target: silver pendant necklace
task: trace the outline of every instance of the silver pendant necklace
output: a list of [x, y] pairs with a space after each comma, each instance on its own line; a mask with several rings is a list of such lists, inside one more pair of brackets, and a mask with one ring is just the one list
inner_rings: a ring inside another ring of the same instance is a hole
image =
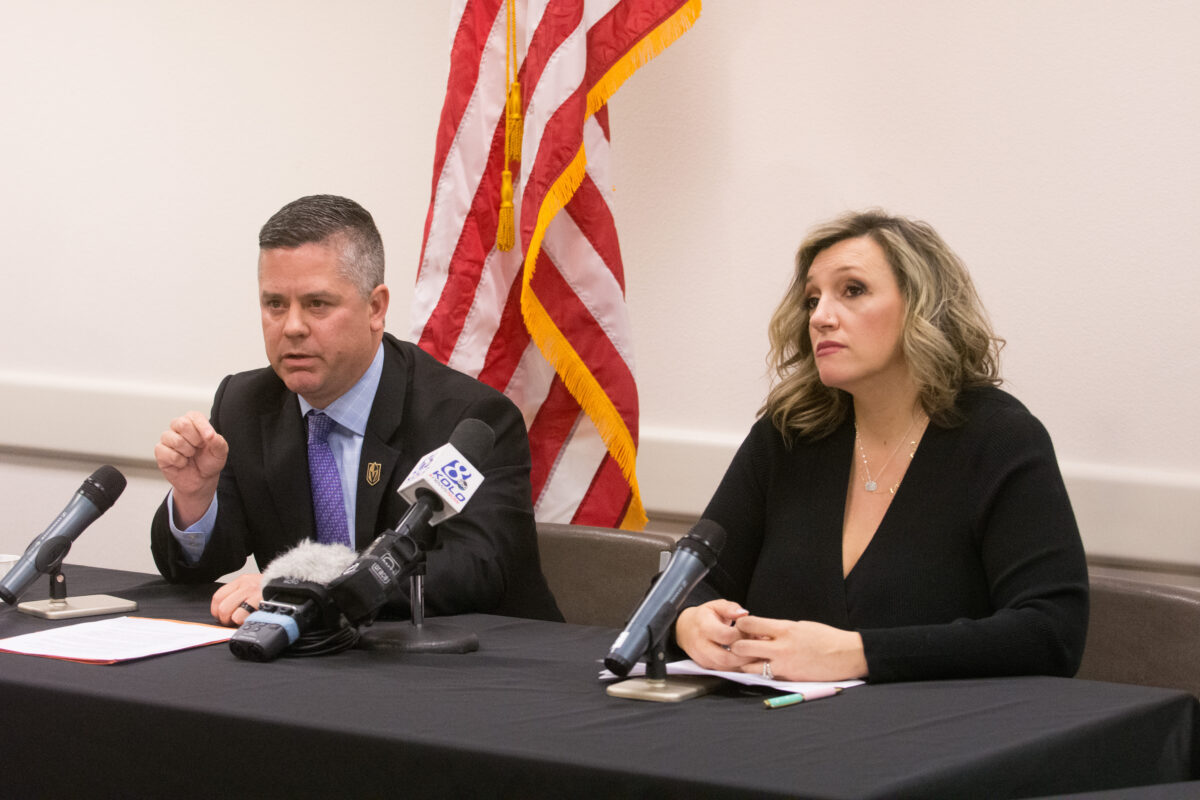
[[[876, 492], [878, 488], [878, 483], [872, 476], [866, 454], [861, 441], [857, 426], [857, 421], [855, 421], [855, 441], [860, 454], [866, 476], [864, 487], [867, 492]], [[918, 419], [914, 418], [909, 427], [900, 438], [898, 444], [877, 474], [882, 477], [891, 462], [916, 424]], [[910, 460], [915, 454], [916, 440], [910, 441], [911, 449], [909, 456]], [[901, 481], [897, 481], [890, 491], [894, 495]]]

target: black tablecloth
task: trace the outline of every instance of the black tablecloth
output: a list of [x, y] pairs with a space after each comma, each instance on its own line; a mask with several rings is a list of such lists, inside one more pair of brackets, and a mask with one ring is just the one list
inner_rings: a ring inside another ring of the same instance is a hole
[[[337, 655], [259, 663], [237, 660], [224, 644], [105, 667], [0, 653], [0, 711], [5, 727], [0, 753], [0, 792], [3, 796], [186, 797], [352, 796], [455, 797], [1022, 797], [1089, 791], [1200, 778], [1197, 767], [1198, 702], [1188, 694], [1170, 690], [1054, 678], [993, 679], [861, 686], [830, 699], [771, 711], [737, 688], [675, 705], [609, 698], [596, 677], [614, 630], [470, 614], [451, 621], [479, 635], [480, 650], [466, 655], [413, 654], [356, 648]], [[212, 586], [173, 587], [147, 575], [67, 567], [72, 595], [101, 592], [138, 600], [140, 615], [207, 622]], [[0, 611], [0, 637], [81, 621], [48, 622], [5, 607]], [[374, 632], [405, 623], [376, 624]]]

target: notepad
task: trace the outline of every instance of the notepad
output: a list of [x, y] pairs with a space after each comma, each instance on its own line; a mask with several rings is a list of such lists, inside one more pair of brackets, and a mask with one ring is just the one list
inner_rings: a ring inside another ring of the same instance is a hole
[[[709, 675], [724, 678], [741, 684], [767, 687], [785, 692], [805, 693], [833, 687], [848, 688], [860, 685], [865, 681], [855, 679], [827, 682], [810, 682], [788, 681], [766, 678], [756, 673], [749, 673], [714, 670], [703, 668], [690, 659], [666, 663], [667, 675]], [[645, 674], [645, 662], [635, 664], [628, 677], [637, 677]], [[607, 670], [601, 670], [600, 680], [610, 680], [619, 677]]]
[[66, 625], [38, 632], [0, 639], [0, 651], [96, 664], [111, 664], [224, 642], [235, 633], [234, 629], [205, 624], [162, 619], [123, 616], [110, 619]]

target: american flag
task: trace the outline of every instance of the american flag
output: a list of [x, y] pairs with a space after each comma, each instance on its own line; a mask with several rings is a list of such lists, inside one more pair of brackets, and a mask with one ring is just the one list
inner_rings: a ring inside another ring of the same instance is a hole
[[[457, 0], [447, 93], [437, 134], [432, 192], [411, 316], [411, 339], [439, 360], [504, 392], [521, 408], [530, 436], [535, 514], [539, 520], [641, 529], [646, 520], [635, 471], [638, 434], [638, 403], [629, 320], [624, 299], [624, 274], [612, 210], [607, 101], [626, 78], [687, 30], [700, 14], [700, 0]], [[515, 247], [505, 250], [496, 247], [503, 171], [511, 171]], [[508, 134], [519, 141], [519, 155], [506, 155], [506, 100], [514, 79], [519, 85], [523, 135]]]

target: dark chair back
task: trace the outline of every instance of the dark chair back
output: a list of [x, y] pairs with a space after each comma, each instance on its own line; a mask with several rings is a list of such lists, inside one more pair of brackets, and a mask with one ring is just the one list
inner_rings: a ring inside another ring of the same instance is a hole
[[1152, 583], [1148, 581], [1093, 575], [1091, 579], [1089, 628], [1079, 678], [1181, 689], [1200, 697], [1200, 590]]
[[538, 522], [537, 527], [541, 564], [548, 583], [567, 622], [608, 627], [621, 627], [641, 600], [660, 568], [664, 554], [671, 551], [676, 540], [671, 534], [628, 531], [608, 528]]

